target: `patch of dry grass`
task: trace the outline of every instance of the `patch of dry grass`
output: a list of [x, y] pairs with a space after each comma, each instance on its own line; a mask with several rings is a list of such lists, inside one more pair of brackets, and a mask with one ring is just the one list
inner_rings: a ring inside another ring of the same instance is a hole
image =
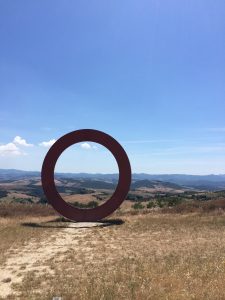
[[47, 263], [54, 272], [54, 275], [47, 273], [41, 276], [30, 271], [24, 279], [22, 285], [15, 287], [20, 293], [19, 298], [11, 296], [7, 299], [39, 299], [44, 300], [50, 299], [54, 296], [61, 296], [65, 300], [79, 299], [84, 300], [89, 299], [93, 300], [136, 299], [225, 299], [224, 283], [225, 279], [225, 215], [196, 214], [185, 214], [181, 215], [152, 213], [143, 215], [127, 215], [123, 217], [124, 225], [88, 229], [83, 236], [78, 236], [63, 255], [50, 260]]
[[43, 205], [34, 204], [30, 204], [24, 205], [25, 204], [7, 203], [1, 203], [0, 206], [0, 265], [2, 265], [6, 259], [7, 256], [10, 252], [19, 250], [25, 243], [30, 241], [31, 238], [38, 240], [43, 238], [47, 233], [42, 230], [26, 226], [22, 226], [22, 223], [30, 222], [34, 222], [38, 223], [43, 222], [52, 218], [51, 216], [56, 215], [54, 211], [51, 207]]
[[22, 217], [38, 217], [55, 216], [57, 215], [53, 208], [49, 205], [37, 204], [35, 203], [31, 204], [11, 203], [7, 203], [4, 202], [0, 203], [0, 218], [10, 218], [11, 220]]
[[49, 219], [49, 217], [25, 217], [21, 218], [14, 219], [8, 218], [0, 219], [0, 265], [4, 264], [8, 256], [13, 253], [18, 252], [18, 256], [21, 248], [26, 243], [33, 239], [37, 241], [43, 239], [49, 233], [41, 228], [35, 228], [31, 226], [30, 227], [21, 225], [21, 222], [34, 222], [39, 223]]
[[161, 210], [162, 213], [191, 213], [195, 212], [202, 213], [208, 213], [213, 214], [211, 213], [219, 214], [223, 214], [225, 210], [225, 198], [221, 198], [205, 201], [185, 201], [173, 207], [166, 207], [162, 209]]

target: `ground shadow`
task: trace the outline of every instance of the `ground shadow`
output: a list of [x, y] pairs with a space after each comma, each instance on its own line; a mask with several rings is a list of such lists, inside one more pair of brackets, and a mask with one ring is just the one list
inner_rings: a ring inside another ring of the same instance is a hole
[[89, 229], [99, 227], [116, 226], [124, 224], [124, 221], [121, 219], [105, 219], [100, 221], [94, 222], [74, 222], [67, 219], [63, 217], [58, 217], [54, 219], [47, 222], [39, 222], [41, 223], [29, 222], [21, 223], [22, 226], [37, 228], [65, 228], [76, 229], [85, 228]]

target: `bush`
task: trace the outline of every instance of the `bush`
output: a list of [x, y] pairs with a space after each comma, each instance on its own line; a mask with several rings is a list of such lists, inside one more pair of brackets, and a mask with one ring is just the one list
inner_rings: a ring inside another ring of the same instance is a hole
[[144, 206], [140, 203], [135, 203], [132, 207], [132, 208], [137, 209], [144, 209]]
[[129, 193], [127, 196], [126, 200], [135, 201], [139, 201], [144, 199], [144, 197], [140, 195], [132, 194]]
[[89, 203], [88, 201], [87, 207], [90, 208], [94, 208], [98, 206], [98, 202], [94, 201], [90, 201]]
[[47, 204], [48, 202], [46, 197], [44, 196], [40, 198], [38, 202], [40, 204]]
[[165, 202], [161, 199], [157, 199], [157, 206], [161, 208], [165, 206]]
[[18, 203], [24, 204], [29, 203], [33, 203], [32, 199], [30, 198], [15, 198], [14, 201]]
[[151, 202], [148, 202], [147, 207], [149, 209], [154, 208], [156, 206], [154, 202], [153, 201], [149, 201]]
[[182, 199], [178, 197], [170, 197], [168, 200], [168, 206], [174, 206], [180, 204], [182, 201]]

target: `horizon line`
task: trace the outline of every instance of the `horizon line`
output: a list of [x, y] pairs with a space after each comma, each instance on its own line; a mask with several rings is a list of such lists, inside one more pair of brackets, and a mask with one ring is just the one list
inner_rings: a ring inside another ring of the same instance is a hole
[[[133, 175], [154, 175], [152, 176], [159, 175], [177, 175], [202, 176], [224, 176], [225, 174], [225, 173], [221, 173], [217, 174], [213, 173], [201, 174], [180, 173], [156, 173], [136, 172], [132, 172]], [[89, 172], [55, 172], [55, 174], [80, 174], [99, 175], [119, 175], [119, 173], [105, 173], [95, 172], [97, 173]], [[41, 171], [33, 170], [26, 170], [9, 168], [9, 169], [4, 168], [0, 168], [0, 172], [2, 170], [12, 171], [31, 172], [36, 172], [41, 173]]]

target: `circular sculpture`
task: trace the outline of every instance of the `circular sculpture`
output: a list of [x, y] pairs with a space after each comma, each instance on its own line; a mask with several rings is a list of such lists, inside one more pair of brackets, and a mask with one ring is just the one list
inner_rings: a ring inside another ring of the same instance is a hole
[[[121, 204], [125, 199], [129, 190], [131, 182], [131, 166], [127, 154], [120, 144], [113, 138], [109, 135], [101, 131], [90, 129], [83, 129], [68, 133], [57, 140], [49, 150], [43, 162], [41, 174], [42, 186], [48, 201], [59, 214], [73, 221], [82, 222], [98, 221], [112, 214]], [[65, 149], [74, 144], [86, 141], [94, 142], [106, 147], [113, 155], [117, 162], [119, 170], [119, 178], [117, 187], [110, 199], [100, 206], [90, 209], [84, 209], [76, 208], [66, 203], [57, 191], [54, 180], [54, 171], [57, 160]]]

